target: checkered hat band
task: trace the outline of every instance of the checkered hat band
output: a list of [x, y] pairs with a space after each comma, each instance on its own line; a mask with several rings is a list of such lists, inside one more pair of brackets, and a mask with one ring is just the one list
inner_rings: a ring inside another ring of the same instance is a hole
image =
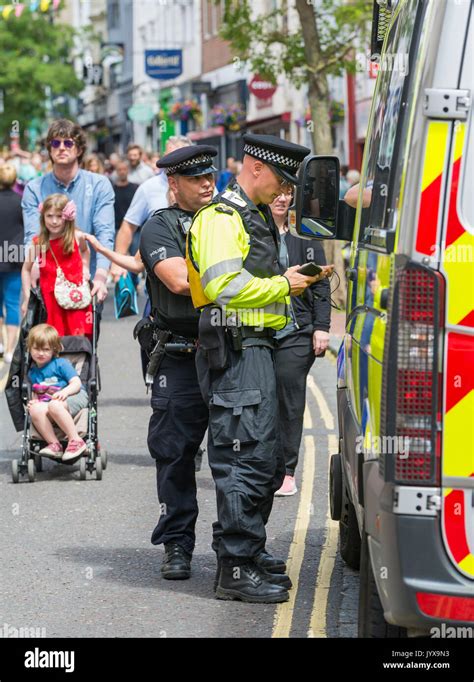
[[244, 147], [244, 152], [265, 162], [281, 166], [285, 166], [295, 170], [299, 169], [300, 162], [285, 156], [280, 153], [251, 145], [247, 143]]
[[212, 165], [212, 157], [209, 155], [202, 155], [200, 156], [191, 158], [176, 165], [165, 168], [166, 175], [170, 175], [176, 173], [188, 167], [196, 167], [200, 165]]

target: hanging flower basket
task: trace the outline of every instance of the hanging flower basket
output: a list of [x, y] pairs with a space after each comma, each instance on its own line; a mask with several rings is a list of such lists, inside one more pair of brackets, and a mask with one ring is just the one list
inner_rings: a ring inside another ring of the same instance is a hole
[[93, 134], [94, 137], [99, 140], [104, 138], [110, 135], [110, 131], [108, 127], [107, 126], [103, 126], [103, 127], [98, 128]]
[[218, 104], [213, 107], [210, 113], [211, 126], [223, 126], [227, 129], [235, 132], [241, 129], [246, 120], [246, 111], [239, 105], [222, 105]]
[[202, 116], [202, 110], [196, 100], [186, 100], [183, 102], [176, 102], [172, 105], [168, 115], [170, 119], [177, 121], [187, 121], [192, 120], [199, 121]]
[[336, 124], [341, 122], [345, 119], [344, 103], [334, 100], [330, 101], [330, 120], [332, 124]]

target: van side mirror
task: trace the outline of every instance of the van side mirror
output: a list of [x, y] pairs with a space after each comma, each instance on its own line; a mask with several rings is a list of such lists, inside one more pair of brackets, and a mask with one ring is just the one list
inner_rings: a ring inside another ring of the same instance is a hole
[[292, 234], [299, 237], [310, 239], [318, 238], [323, 239], [335, 239], [339, 197], [339, 161], [337, 157], [329, 156], [308, 156], [301, 165], [298, 176], [301, 183], [296, 187], [296, 195], [295, 206], [289, 211], [289, 227]]

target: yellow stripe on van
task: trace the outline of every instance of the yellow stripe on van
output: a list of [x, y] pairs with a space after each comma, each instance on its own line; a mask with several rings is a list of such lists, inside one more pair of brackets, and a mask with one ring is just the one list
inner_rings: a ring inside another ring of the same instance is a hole
[[449, 410], [444, 417], [444, 441], [443, 476], [464, 477], [470, 477], [474, 471], [474, 424], [472, 416], [474, 412], [474, 389]]
[[455, 137], [454, 135], [455, 141], [454, 150], [453, 163], [457, 161], [462, 155], [464, 146], [465, 136], [466, 127], [464, 123], [459, 123], [455, 127]]
[[430, 122], [427, 133], [426, 147], [423, 172], [422, 181], [422, 192], [439, 176], [443, 173], [449, 128], [449, 122]]
[[447, 247], [444, 256], [444, 268], [447, 276], [448, 286], [448, 301], [447, 320], [449, 324], [456, 325], [468, 315], [473, 310], [473, 301], [472, 288], [474, 280], [474, 236], [466, 231], [455, 241]]
[[474, 554], [468, 554], [464, 559], [460, 561], [458, 565], [460, 569], [470, 576], [474, 576]]

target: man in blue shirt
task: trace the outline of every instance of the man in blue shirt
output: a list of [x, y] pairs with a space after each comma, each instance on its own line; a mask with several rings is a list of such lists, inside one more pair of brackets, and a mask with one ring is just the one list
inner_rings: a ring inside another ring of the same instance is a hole
[[[80, 164], [86, 148], [86, 137], [80, 126], [66, 119], [60, 119], [53, 122], [48, 131], [46, 144], [53, 166], [53, 171], [35, 179], [28, 183], [23, 194], [22, 203], [25, 237], [25, 245], [30, 244], [33, 238], [39, 231], [39, 217], [38, 206], [50, 194], [63, 193], [75, 202], [77, 209], [76, 225], [81, 231], [95, 235], [100, 242], [108, 248], [113, 249], [115, 233], [114, 202], [114, 192], [109, 179], [102, 175], [81, 169]], [[99, 302], [104, 301], [107, 295], [106, 281], [110, 263], [103, 255], [92, 252], [90, 268], [93, 279], [92, 295], [96, 294]]]

